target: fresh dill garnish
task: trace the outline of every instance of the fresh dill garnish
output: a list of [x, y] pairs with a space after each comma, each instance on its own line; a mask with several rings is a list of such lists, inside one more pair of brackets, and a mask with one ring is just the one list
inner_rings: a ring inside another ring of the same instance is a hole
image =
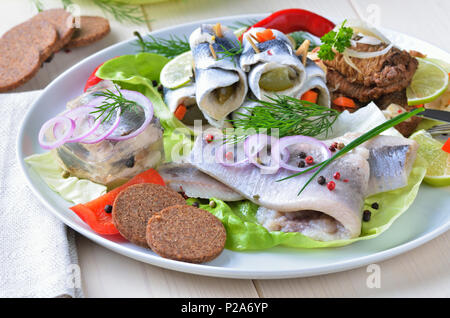
[[73, 0], [61, 0], [61, 2], [63, 5], [64, 9], [67, 9], [70, 5], [75, 4], [71, 1]]
[[315, 40], [309, 33], [302, 31], [299, 31], [288, 34], [288, 35], [293, 38], [296, 44], [295, 46], [296, 48], [299, 46], [306, 40], [310, 40], [309, 51], [310, 51], [317, 47], [318, 46], [315, 41]]
[[141, 36], [139, 32], [135, 31], [134, 34], [137, 38], [137, 44], [140, 48], [141, 52], [147, 52], [159, 54], [165, 56], [169, 58], [173, 58], [185, 52], [190, 51], [190, 47], [189, 42], [186, 36], [181, 38], [177, 36], [171, 35], [169, 39], [159, 38], [147, 35], [145, 39]]
[[340, 53], [344, 53], [345, 49], [351, 46], [351, 39], [353, 35], [353, 29], [350, 27], [345, 27], [346, 20], [345, 19], [337, 32], [333, 30], [324, 35], [321, 39], [322, 43], [318, 52], [318, 57], [323, 60], [332, 60], [335, 58], [336, 54], [334, 50], [338, 51]]
[[224, 55], [222, 57], [217, 60], [220, 60], [228, 58], [232, 61], [235, 62], [234, 59], [235, 56], [241, 54], [243, 51], [243, 47], [240, 41], [236, 41], [238, 42], [238, 47], [234, 46], [232, 48], [228, 49], [227, 49], [221, 44], [219, 44], [219, 45], [223, 51], [217, 51], [216, 53]]
[[339, 116], [339, 112], [333, 109], [284, 95], [278, 95], [275, 97], [269, 97], [270, 101], [256, 101], [259, 105], [246, 109], [249, 113], [237, 113], [240, 118], [229, 120], [235, 127], [241, 131], [256, 131], [278, 129], [279, 137], [295, 135], [317, 136], [323, 133], [327, 134], [329, 129]]
[[32, 4], [34, 5], [38, 12], [42, 12], [44, 10], [44, 6], [40, 0], [31, 0]]
[[102, 123], [109, 121], [117, 111], [117, 109], [120, 109], [120, 113], [121, 115], [124, 111], [131, 110], [137, 111], [137, 102], [126, 99], [122, 94], [119, 87], [115, 84], [116, 93], [108, 89], [104, 91], [97, 92], [93, 94], [94, 96], [105, 97], [101, 105], [95, 107], [97, 110], [91, 112], [91, 114], [98, 114], [96, 120], [102, 117]]
[[117, 21], [122, 23], [126, 22], [134, 24], [139, 24], [144, 23], [148, 20], [144, 17], [141, 6], [135, 5], [130, 5], [116, 2], [109, 0], [93, 0], [93, 3], [98, 6], [101, 10], [110, 15]]
[[330, 158], [322, 162], [312, 166], [307, 169], [277, 181], [281, 181], [295, 177], [311, 171], [317, 169], [315, 172], [304, 185], [299, 192], [298, 195], [300, 195], [303, 191], [316, 176], [326, 167], [332, 162], [355, 148], [365, 142], [369, 140], [378, 135], [384, 131], [412, 117], [425, 110], [424, 108], [419, 108], [410, 112], [406, 112], [399, 115], [391, 119], [376, 127], [357, 138], [352, 141]]
[[237, 30], [241, 29], [242, 28], [248, 28], [253, 25], [259, 21], [258, 19], [251, 19], [244, 22], [241, 22], [239, 21], [229, 25], [226, 26], [230, 28], [230, 29]]

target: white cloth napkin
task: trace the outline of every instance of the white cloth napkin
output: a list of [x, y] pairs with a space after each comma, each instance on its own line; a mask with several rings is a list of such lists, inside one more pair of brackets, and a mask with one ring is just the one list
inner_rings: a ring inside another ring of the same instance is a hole
[[0, 94], [0, 108], [2, 112], [2, 122], [0, 126], [0, 297], [82, 297], [83, 293], [80, 284], [80, 273], [76, 251], [74, 232], [52, 215], [35, 197], [26, 184], [25, 178], [20, 170], [16, 155], [16, 141], [19, 127], [24, 115], [34, 99], [39, 95], [40, 91], [32, 91], [24, 93]]

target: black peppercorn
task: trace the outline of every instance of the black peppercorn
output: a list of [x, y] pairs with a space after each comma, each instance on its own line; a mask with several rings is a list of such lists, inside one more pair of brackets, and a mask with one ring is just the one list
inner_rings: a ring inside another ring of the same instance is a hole
[[372, 208], [377, 210], [378, 208], [379, 210], [379, 204], [376, 202], [371, 205]]
[[324, 185], [326, 182], [326, 180], [324, 176], [319, 176], [318, 180], [317, 180], [320, 185]]
[[192, 206], [198, 208], [199, 207], [199, 203], [197, 202], [193, 202]]
[[305, 165], [305, 161], [301, 160], [300, 162], [299, 160], [298, 167], [301, 168], [305, 167], [306, 163]]
[[371, 212], [369, 210], [365, 210], [363, 213], [363, 221], [366, 222], [370, 221], [371, 216]]
[[125, 164], [128, 168], [132, 168], [133, 167], [135, 163], [135, 159], [133, 155], [131, 158], [130, 156], [130, 158], [126, 160]]
[[152, 80], [152, 84], [153, 86], [157, 86], [158, 84], [159, 83], [155, 80]]
[[111, 213], [112, 212], [112, 208], [114, 208], [110, 205], [105, 205], [104, 210], [106, 213]]
[[307, 155], [305, 152], [301, 152], [298, 154], [299, 158], [304, 159], [308, 156]]
[[161, 85], [160, 84], [157, 88], [158, 92], [161, 92], [159, 93], [163, 92], [163, 86]]

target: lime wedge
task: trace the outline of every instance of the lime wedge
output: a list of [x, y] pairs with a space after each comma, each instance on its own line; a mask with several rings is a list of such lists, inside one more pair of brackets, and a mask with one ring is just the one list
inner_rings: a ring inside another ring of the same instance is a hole
[[450, 64], [442, 60], [434, 58], [430, 58], [426, 57], [428, 58], [423, 58], [426, 60], [436, 64], [440, 66], [448, 73], [450, 73]]
[[408, 105], [416, 105], [428, 103], [436, 99], [445, 92], [448, 86], [449, 79], [449, 75], [442, 67], [435, 63], [425, 59], [417, 58], [419, 62], [419, 65], [410, 85], [407, 89]]
[[160, 82], [164, 87], [172, 89], [180, 87], [188, 83], [193, 75], [192, 67], [193, 65], [193, 59], [192, 54], [190, 51], [182, 54], [176, 57], [167, 63], [162, 70], [160, 76]]
[[419, 143], [419, 154], [428, 161], [429, 165], [424, 181], [433, 186], [450, 186], [450, 154], [441, 149], [443, 145], [442, 143], [432, 138], [432, 136], [424, 130], [420, 130], [409, 137]]

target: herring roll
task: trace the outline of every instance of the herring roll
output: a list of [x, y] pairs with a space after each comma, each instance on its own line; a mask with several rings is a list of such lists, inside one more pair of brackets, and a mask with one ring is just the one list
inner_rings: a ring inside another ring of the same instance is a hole
[[191, 34], [189, 41], [194, 60], [195, 68], [196, 98], [198, 107], [202, 111], [206, 118], [219, 123], [225, 119], [230, 113], [239, 108], [244, 100], [248, 90], [246, 74], [239, 67], [239, 62], [237, 54], [228, 55], [224, 52], [239, 52], [240, 44], [232, 30], [219, 24], [214, 25], [204, 24]]
[[[243, 34], [243, 52], [240, 58], [240, 66], [245, 72], [249, 72], [248, 77], [249, 86], [252, 92], [258, 99], [267, 101], [269, 97], [273, 97], [278, 94], [294, 97], [301, 89], [306, 79], [306, 74], [305, 67], [300, 60], [295, 54], [292, 44], [285, 34], [276, 30], [260, 28], [253, 28]], [[261, 34], [266, 34], [268, 33], [272, 36], [262, 38]]]

